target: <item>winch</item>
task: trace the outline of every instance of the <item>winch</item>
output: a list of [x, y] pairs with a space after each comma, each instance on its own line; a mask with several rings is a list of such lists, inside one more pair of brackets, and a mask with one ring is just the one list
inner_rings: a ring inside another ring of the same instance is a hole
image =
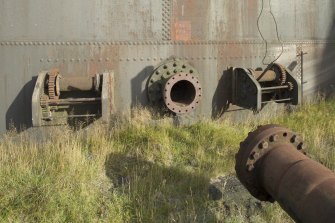
[[92, 76], [81, 76], [61, 75], [58, 69], [53, 69], [47, 72], [41, 72], [38, 76], [33, 94], [32, 101], [33, 126], [58, 125], [73, 123], [73, 121], [82, 120], [86, 122], [90, 122], [99, 118], [102, 118], [102, 120], [108, 122], [113, 108], [112, 88], [113, 80], [113, 72], [107, 72], [100, 74], [96, 74]]
[[250, 109], [256, 111], [260, 111], [268, 102], [285, 103], [289, 103], [293, 105], [297, 105], [300, 104], [301, 98], [301, 86], [299, 81], [294, 76], [288, 68], [280, 64], [274, 63], [264, 70], [257, 70], [242, 68], [231, 68], [232, 72], [233, 87], [232, 96], [232, 104], [239, 106], [246, 109]]

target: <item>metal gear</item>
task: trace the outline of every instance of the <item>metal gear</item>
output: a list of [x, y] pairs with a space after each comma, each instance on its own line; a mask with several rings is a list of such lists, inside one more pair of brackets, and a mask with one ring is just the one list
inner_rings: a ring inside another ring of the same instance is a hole
[[46, 120], [50, 120], [51, 115], [50, 114], [50, 106], [49, 108], [48, 103], [49, 97], [45, 94], [43, 94], [40, 98], [40, 103], [42, 114], [43, 119]]
[[48, 104], [49, 97], [48, 96], [44, 94], [44, 96], [43, 94], [40, 98], [40, 104], [42, 108], [46, 108]]
[[292, 82], [288, 82], [286, 83], [290, 92], [291, 91], [294, 89], [294, 86]]
[[284, 85], [286, 82], [287, 78], [287, 74], [286, 69], [283, 65], [276, 63], [275, 62], [272, 66], [271, 70], [275, 71], [276, 73], [279, 72], [280, 74], [280, 78], [279, 76], [278, 82], [280, 85]]
[[49, 78], [48, 79], [48, 94], [50, 99], [58, 99], [59, 97], [59, 86], [58, 79], [59, 71], [56, 69], [54, 69], [49, 72], [48, 73]]

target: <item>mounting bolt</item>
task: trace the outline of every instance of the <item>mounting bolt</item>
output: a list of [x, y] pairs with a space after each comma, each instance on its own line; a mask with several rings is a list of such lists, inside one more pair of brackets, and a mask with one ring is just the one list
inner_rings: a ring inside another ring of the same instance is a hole
[[270, 138], [270, 141], [273, 142], [275, 142], [279, 140], [279, 137], [276, 133], [274, 136], [273, 134]]
[[295, 143], [299, 141], [299, 137], [297, 135], [293, 135], [295, 136], [292, 136], [291, 141], [291, 143]]
[[257, 160], [260, 156], [261, 155], [257, 152], [253, 151], [249, 156], [249, 159], [253, 160]]
[[264, 141], [260, 143], [259, 146], [260, 149], [267, 149], [268, 147], [268, 142], [266, 141]]
[[305, 145], [304, 147], [303, 142], [301, 142], [297, 147], [298, 150], [304, 150], [305, 149]]
[[254, 169], [254, 165], [252, 164], [248, 164], [247, 166], [247, 170], [250, 171], [252, 171]]

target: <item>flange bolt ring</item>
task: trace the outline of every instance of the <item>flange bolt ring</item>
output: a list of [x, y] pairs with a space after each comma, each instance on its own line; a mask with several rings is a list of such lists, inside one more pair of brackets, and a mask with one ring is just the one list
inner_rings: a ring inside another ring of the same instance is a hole
[[177, 114], [183, 114], [188, 113], [195, 109], [199, 105], [202, 95], [202, 88], [200, 82], [197, 78], [192, 75], [188, 73], [181, 72], [171, 77], [165, 84], [163, 91], [163, 96], [164, 102], [168, 109]]

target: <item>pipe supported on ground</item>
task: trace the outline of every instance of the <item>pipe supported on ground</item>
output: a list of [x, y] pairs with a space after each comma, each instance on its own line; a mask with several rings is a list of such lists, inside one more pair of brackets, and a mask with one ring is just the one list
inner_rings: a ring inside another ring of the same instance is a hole
[[253, 196], [263, 201], [277, 201], [281, 206], [295, 221], [307, 223], [312, 222], [335, 222], [335, 174], [329, 169], [307, 157], [304, 151], [304, 145], [300, 136], [288, 129], [277, 125], [267, 125], [259, 127], [256, 131], [249, 134], [246, 140], [241, 143], [240, 149], [236, 156], [236, 173], [241, 182]]

